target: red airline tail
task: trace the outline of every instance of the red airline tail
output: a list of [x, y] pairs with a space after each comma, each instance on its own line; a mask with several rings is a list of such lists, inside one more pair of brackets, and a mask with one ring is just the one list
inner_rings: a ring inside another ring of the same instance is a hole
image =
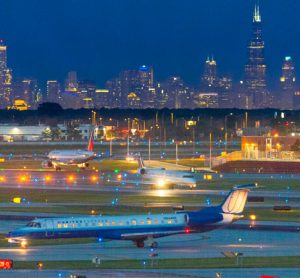
[[91, 152], [93, 151], [94, 143], [94, 128], [91, 132], [90, 137], [88, 143], [88, 145], [87, 150]]

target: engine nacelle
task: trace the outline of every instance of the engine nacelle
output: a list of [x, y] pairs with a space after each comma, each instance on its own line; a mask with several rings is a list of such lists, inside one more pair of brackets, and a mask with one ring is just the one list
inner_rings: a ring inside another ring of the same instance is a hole
[[141, 170], [140, 168], [140, 173], [141, 175], [145, 175], [146, 173], [146, 171], [143, 167]]

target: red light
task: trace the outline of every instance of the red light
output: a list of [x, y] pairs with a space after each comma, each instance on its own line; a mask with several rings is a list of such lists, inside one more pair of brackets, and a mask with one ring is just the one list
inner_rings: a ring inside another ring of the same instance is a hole
[[188, 228], [187, 228], [183, 231], [188, 234], [189, 233], [192, 231]]
[[0, 260], [0, 269], [11, 269], [13, 266], [13, 262], [12, 260], [8, 260], [2, 259], [4, 260]]

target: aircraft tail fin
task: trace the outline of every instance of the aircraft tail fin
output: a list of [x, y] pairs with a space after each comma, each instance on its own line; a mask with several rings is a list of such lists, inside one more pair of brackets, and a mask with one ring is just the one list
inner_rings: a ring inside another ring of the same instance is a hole
[[244, 185], [236, 186], [233, 188], [220, 206], [221, 211], [224, 213], [228, 213], [237, 214], [242, 213], [246, 204], [249, 191], [252, 189], [257, 187], [257, 185], [255, 184], [247, 184], [249, 185]]
[[89, 139], [88, 144], [87, 150], [91, 152], [93, 151], [94, 143], [94, 128], [91, 132]]
[[146, 168], [145, 167], [145, 165], [143, 160], [141, 156], [139, 156], [138, 159], [138, 165], [140, 169]]

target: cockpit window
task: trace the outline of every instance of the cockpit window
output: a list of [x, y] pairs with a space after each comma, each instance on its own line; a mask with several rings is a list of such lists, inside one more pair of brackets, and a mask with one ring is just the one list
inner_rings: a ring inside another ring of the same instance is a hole
[[38, 222], [30, 222], [25, 226], [30, 227], [41, 228], [41, 224]]

